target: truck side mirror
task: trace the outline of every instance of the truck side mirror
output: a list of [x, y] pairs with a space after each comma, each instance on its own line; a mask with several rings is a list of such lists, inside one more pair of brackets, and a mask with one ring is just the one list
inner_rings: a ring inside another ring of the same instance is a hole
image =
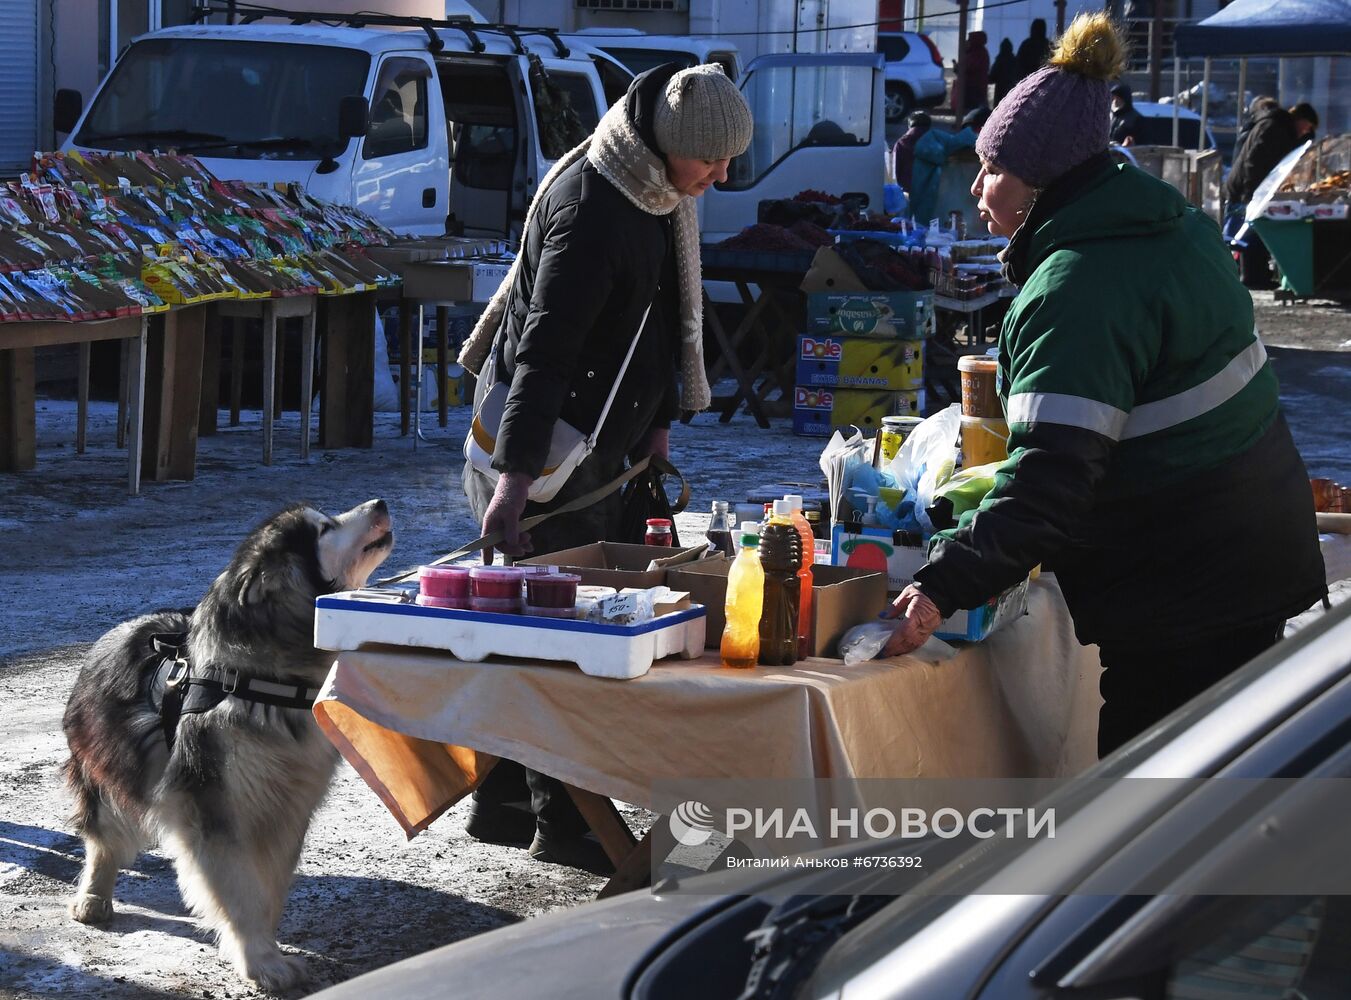
[[56, 131], [67, 134], [73, 131], [79, 119], [83, 105], [82, 95], [78, 90], [62, 88], [56, 91], [54, 98], [53, 125]]
[[369, 126], [369, 104], [363, 95], [348, 95], [340, 99], [338, 117], [338, 127], [340, 139], [346, 140], [365, 136]]

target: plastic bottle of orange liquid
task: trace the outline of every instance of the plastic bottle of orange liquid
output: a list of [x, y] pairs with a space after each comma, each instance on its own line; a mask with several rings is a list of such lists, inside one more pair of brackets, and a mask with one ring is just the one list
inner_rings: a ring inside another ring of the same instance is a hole
[[738, 535], [738, 553], [729, 572], [725, 608], [725, 625], [720, 648], [722, 665], [729, 668], [749, 668], [755, 666], [759, 655], [759, 628], [764, 596], [764, 573], [759, 560], [759, 526], [754, 522], [746, 521], [741, 523]]
[[803, 512], [803, 496], [790, 494], [784, 497], [792, 508], [792, 520], [802, 538], [802, 566], [798, 574], [801, 586], [797, 635], [799, 644], [798, 655], [800, 659], [811, 655], [813, 640], [813, 617], [812, 612], [814, 551], [815, 547], [814, 533]]

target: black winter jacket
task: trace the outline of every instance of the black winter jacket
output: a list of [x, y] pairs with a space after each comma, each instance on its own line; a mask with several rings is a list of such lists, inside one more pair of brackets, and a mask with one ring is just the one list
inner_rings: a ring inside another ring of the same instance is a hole
[[1283, 108], [1272, 108], [1258, 114], [1235, 157], [1234, 163], [1226, 182], [1226, 191], [1230, 204], [1248, 204], [1256, 189], [1280, 160], [1300, 144], [1293, 116]]
[[554, 421], [560, 418], [585, 432], [593, 429], [644, 312], [652, 302], [651, 314], [599, 439], [595, 461], [616, 467], [654, 426], [667, 426], [677, 414], [678, 312], [671, 218], [640, 211], [583, 157], [563, 172], [545, 192], [522, 243], [523, 261], [509, 296], [495, 348], [496, 379], [512, 384], [492, 461], [494, 469], [538, 476], [543, 466]]

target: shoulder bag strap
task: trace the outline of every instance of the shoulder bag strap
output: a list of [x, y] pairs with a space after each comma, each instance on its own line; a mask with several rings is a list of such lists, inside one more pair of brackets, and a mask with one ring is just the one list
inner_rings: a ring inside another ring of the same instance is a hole
[[588, 439], [589, 447], [594, 448], [608, 415], [613, 402], [645, 327], [651, 308], [650, 303], [643, 315], [635, 335], [617, 375], [594, 429]]

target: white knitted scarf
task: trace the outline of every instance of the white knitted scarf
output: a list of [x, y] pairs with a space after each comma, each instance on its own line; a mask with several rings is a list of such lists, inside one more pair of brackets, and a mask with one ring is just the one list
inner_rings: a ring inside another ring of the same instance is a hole
[[[543, 179], [526, 214], [523, 233], [529, 232], [535, 209], [544, 194], [560, 173], [585, 154], [599, 173], [639, 209], [653, 215], [672, 214], [680, 310], [682, 384], [681, 409], [696, 411], [708, 408], [711, 399], [704, 366], [702, 324], [702, 281], [698, 225], [694, 199], [676, 190], [669, 181], [663, 160], [649, 149], [627, 117], [622, 100], [609, 109], [590, 138], [558, 160]], [[494, 294], [461, 351], [458, 362], [477, 376], [489, 353], [505, 314], [506, 301], [523, 258], [518, 254], [501, 286]]]

